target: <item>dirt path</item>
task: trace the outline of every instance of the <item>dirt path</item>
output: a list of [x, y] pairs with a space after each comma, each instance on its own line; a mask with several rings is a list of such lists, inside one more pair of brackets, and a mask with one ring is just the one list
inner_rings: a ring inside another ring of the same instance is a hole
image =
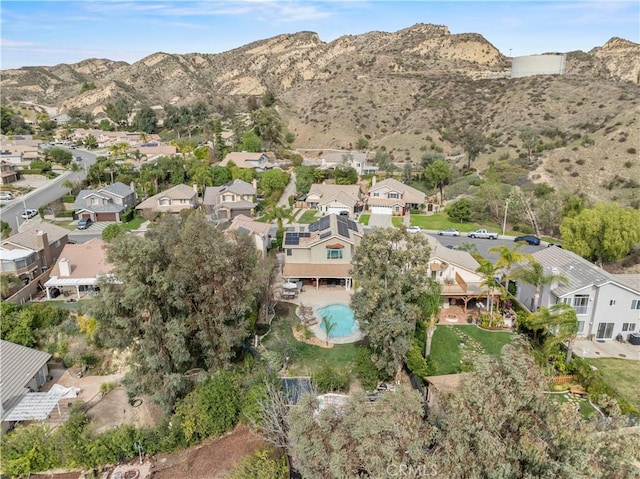
[[171, 454], [162, 454], [154, 458], [155, 470], [151, 477], [155, 479], [172, 479], [176, 478], [203, 479], [221, 479], [244, 457], [268, 445], [264, 441], [252, 433], [246, 426], [240, 425], [231, 433], [223, 437], [206, 441], [196, 446]]

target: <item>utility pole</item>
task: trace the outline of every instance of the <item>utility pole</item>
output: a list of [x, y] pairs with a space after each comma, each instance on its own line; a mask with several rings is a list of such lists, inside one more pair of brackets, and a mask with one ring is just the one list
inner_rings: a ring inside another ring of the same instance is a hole
[[510, 47], [509, 52], [509, 57], [512, 58], [512, 50]]
[[509, 198], [507, 198], [505, 206], [505, 211], [503, 223], [502, 234], [504, 236], [506, 232], [507, 213], [508, 212]]

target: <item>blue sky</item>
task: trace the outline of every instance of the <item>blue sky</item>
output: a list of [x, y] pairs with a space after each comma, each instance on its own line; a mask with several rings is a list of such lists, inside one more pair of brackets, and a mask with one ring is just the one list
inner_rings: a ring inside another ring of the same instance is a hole
[[7, 1], [0, 2], [1, 47], [0, 68], [71, 63], [93, 57], [134, 62], [154, 52], [181, 53], [217, 53], [280, 34], [307, 31], [317, 32], [323, 41], [329, 42], [343, 35], [379, 31], [392, 32], [419, 23], [445, 24], [452, 33], [479, 33], [506, 55], [516, 56], [550, 52], [587, 51], [616, 36], [640, 43], [640, 3], [636, 1], [498, 1], [480, 2], [450, 1], [444, 2], [375, 0], [361, 1], [349, 0], [323, 1], [301, 0], [238, 0], [174, 1], [151, 0]]

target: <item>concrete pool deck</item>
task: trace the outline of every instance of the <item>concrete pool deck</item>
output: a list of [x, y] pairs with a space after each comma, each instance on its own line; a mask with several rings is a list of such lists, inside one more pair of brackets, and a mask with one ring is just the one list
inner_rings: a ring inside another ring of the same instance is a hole
[[[311, 307], [318, 322], [314, 325], [308, 327], [320, 341], [326, 341], [326, 336], [324, 330], [319, 326], [322, 319], [319, 314], [319, 310], [328, 305], [337, 304], [349, 305], [352, 291], [348, 291], [343, 287], [338, 286], [334, 287], [321, 286], [317, 289], [310, 286], [305, 286], [304, 291], [299, 294], [292, 302], [298, 305], [295, 313], [302, 319], [299, 306], [303, 305]], [[337, 337], [329, 337], [328, 343], [332, 344], [347, 344], [356, 342], [361, 340], [365, 337], [359, 329], [355, 332], [347, 336]]]

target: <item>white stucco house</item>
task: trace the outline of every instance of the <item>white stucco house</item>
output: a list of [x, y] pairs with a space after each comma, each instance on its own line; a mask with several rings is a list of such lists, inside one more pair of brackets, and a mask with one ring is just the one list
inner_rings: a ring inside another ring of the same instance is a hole
[[[640, 322], [640, 274], [633, 275], [611, 274], [570, 251], [553, 246], [533, 253], [534, 258], [548, 271], [565, 276], [569, 280], [567, 285], [555, 283], [548, 286], [543, 286], [540, 293], [540, 306], [548, 307], [561, 302], [568, 304], [576, 310], [578, 321], [578, 336], [601, 340], [615, 340], [619, 334], [626, 340], [630, 334], [639, 330]], [[534, 301], [535, 287], [518, 281], [517, 298], [523, 305], [532, 310], [536, 308]]]

